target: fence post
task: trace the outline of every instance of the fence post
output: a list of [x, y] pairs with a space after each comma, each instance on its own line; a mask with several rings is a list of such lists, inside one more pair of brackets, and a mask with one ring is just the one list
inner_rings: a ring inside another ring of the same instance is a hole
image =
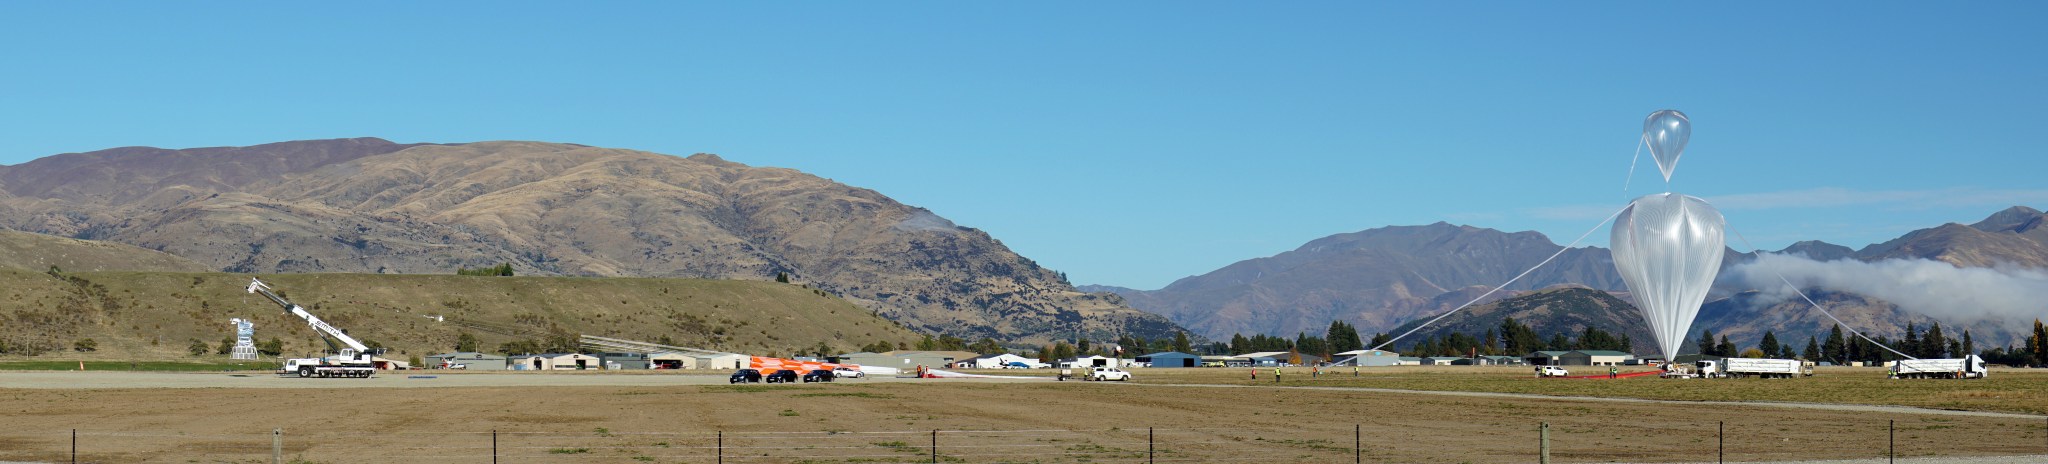
[[73, 428], [71, 435], [71, 464], [77, 464], [77, 429]]
[[1154, 461], [1154, 427], [1148, 427], [1148, 448], [1147, 452], [1148, 464], [1152, 464]]
[[723, 445], [722, 430], [717, 431], [717, 463], [722, 464], [723, 460]]
[[1725, 463], [1725, 421], [1719, 421], [1717, 427], [1717, 463]]
[[1895, 463], [1896, 455], [1896, 443], [1895, 424], [1896, 420], [1888, 420], [1888, 451], [1887, 456], [1888, 458], [1887, 463]]
[[273, 431], [273, 464], [282, 464], [282, 443], [281, 428], [275, 428]]
[[931, 441], [931, 463], [937, 463], [937, 442], [938, 430], [932, 430]]
[[1354, 424], [1354, 443], [1355, 463], [1362, 464], [1362, 424]]
[[498, 460], [498, 437], [497, 430], [493, 429], [491, 433], [491, 441], [492, 463], [497, 464]]
[[1549, 426], [1547, 422], [1541, 422], [1539, 429], [1540, 452], [1539, 461], [1542, 464], [1550, 464], [1550, 458]]

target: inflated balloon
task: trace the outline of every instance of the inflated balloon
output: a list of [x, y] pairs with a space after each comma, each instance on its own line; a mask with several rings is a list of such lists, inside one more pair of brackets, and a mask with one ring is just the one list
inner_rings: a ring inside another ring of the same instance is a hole
[[1653, 157], [1664, 178], [1668, 183], [1689, 139], [1690, 133], [1690, 122], [1685, 114], [1676, 110], [1666, 110], [1655, 111], [1646, 118], [1644, 129], [1644, 138]]
[[1663, 192], [1638, 198], [1618, 217], [1612, 230], [1611, 243], [1614, 263], [1654, 335], [1666, 360], [1673, 360], [1712, 285], [1723, 258], [1725, 220], [1717, 210], [1700, 198]]

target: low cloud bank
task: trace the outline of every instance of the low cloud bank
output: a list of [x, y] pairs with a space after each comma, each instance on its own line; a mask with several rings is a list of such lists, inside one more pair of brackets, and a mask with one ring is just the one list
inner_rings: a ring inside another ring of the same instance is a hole
[[1986, 321], [2005, 326], [2027, 323], [2048, 314], [2048, 271], [2006, 266], [1991, 268], [1959, 268], [1944, 262], [1921, 259], [1866, 262], [1851, 260], [1817, 261], [1801, 256], [1767, 254], [1754, 261], [1729, 268], [1726, 282], [1761, 291], [1767, 296], [1788, 300], [1798, 298], [1779, 278], [1779, 274], [1804, 290], [1815, 287], [1857, 293], [1894, 303], [1904, 310], [1923, 314], [1945, 321], [1968, 322]]

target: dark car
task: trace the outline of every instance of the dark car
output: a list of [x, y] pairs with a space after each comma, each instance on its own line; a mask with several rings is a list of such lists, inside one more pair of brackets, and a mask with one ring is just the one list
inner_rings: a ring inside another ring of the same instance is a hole
[[741, 369], [734, 372], [729, 379], [729, 383], [760, 382], [764, 379], [761, 372], [755, 369]]
[[834, 380], [835, 376], [832, 371], [823, 369], [817, 369], [806, 372], [802, 377], [802, 382], [830, 382]]
[[799, 378], [797, 373], [793, 370], [784, 369], [776, 371], [766, 376], [764, 381], [768, 383], [793, 383], [798, 382]]

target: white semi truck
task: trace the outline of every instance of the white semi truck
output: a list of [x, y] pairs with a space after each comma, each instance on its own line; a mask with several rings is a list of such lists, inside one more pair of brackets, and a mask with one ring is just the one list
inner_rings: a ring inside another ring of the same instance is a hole
[[1984, 378], [1988, 373], [1984, 360], [1976, 355], [1968, 355], [1962, 358], [1902, 360], [1891, 362], [1889, 372], [1893, 378], [1922, 378], [1965, 379]]
[[[261, 294], [282, 307], [289, 313], [307, 321], [312, 328], [324, 335], [323, 340], [335, 354], [319, 358], [288, 359], [278, 373], [286, 375], [295, 374], [303, 378], [311, 377], [332, 378], [369, 378], [375, 373], [375, 367], [370, 350], [362, 343], [310, 313], [301, 307], [272, 292], [267, 284], [252, 278], [252, 282], [247, 288], [247, 292]], [[335, 347], [334, 339], [346, 344], [346, 348]]]
[[1788, 378], [1813, 375], [1814, 362], [1791, 359], [1741, 358], [1725, 358], [1717, 360], [1702, 359], [1696, 362], [1697, 376], [1704, 378], [1738, 378], [1749, 377], [1772, 378]]

